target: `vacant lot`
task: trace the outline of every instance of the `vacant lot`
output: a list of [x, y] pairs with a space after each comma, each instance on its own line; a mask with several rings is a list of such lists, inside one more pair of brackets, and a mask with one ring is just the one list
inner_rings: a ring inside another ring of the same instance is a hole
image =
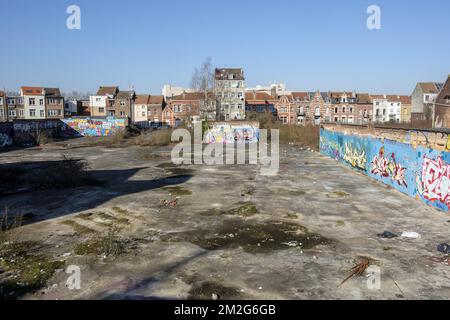
[[[317, 153], [288, 146], [281, 148], [280, 171], [277, 177], [260, 176], [258, 166], [174, 166], [170, 160], [170, 147], [153, 147], [131, 146], [113, 149], [85, 142], [81, 138], [68, 145], [50, 145], [45, 147], [0, 153], [0, 212], [3, 230], [0, 234], [0, 283], [2, 298], [51, 299], [184, 299], [209, 299], [213, 297], [223, 299], [422, 299], [450, 297], [450, 273], [449, 258], [437, 252], [436, 245], [449, 241], [450, 217], [400, 193], [356, 173]], [[367, 286], [365, 274], [353, 277], [340, 286], [352, 268], [362, 261], [367, 261], [381, 270], [381, 288], [373, 290]], [[69, 275], [64, 272], [68, 266], [78, 266], [81, 271], [81, 290], [71, 290], [65, 286]], [[421, 234], [421, 239], [383, 239], [376, 236], [386, 230], [391, 232], [414, 231]]]

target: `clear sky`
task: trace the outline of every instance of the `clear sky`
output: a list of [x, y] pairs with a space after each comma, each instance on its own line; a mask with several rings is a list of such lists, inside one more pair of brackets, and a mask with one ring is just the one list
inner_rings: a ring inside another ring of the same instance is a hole
[[[216, 67], [244, 67], [248, 86], [266, 85], [274, 81], [286, 83], [289, 90], [356, 90], [361, 92], [410, 94], [418, 81], [444, 81], [450, 72], [450, 0], [413, 1], [409, 0], [277, 0], [127, 0], [0, 0], [0, 35], [3, 40], [0, 51], [0, 87], [16, 91], [20, 85], [36, 85], [60, 87], [64, 91], [95, 91], [99, 85], [118, 85], [125, 90], [133, 85], [137, 92], [159, 94], [164, 83], [189, 87], [192, 70], [210, 56]], [[381, 7], [382, 30], [367, 30], [367, 7], [373, 3]], [[67, 7], [76, 3], [81, 9], [81, 30], [66, 29]]]

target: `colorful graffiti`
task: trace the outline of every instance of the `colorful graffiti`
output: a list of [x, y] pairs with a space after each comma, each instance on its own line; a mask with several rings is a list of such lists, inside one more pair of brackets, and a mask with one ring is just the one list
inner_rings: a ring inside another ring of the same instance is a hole
[[353, 135], [347, 135], [343, 133], [321, 129], [320, 147], [321, 153], [339, 161], [344, 164], [360, 171], [373, 178], [391, 186], [404, 193], [419, 199], [428, 204], [446, 212], [450, 212], [450, 196], [449, 192], [450, 178], [450, 152], [431, 149], [420, 146], [416, 148], [409, 144], [390, 140], [383, 140], [373, 137]]
[[450, 164], [445, 164], [440, 156], [435, 160], [429, 158], [425, 156], [423, 160], [422, 173], [421, 175], [417, 175], [417, 180], [418, 191], [421, 196], [430, 201], [443, 203], [448, 207], [450, 207], [450, 196], [449, 192], [450, 174]]
[[364, 170], [366, 169], [366, 165], [367, 161], [366, 157], [365, 150], [359, 150], [355, 148], [350, 144], [346, 142], [343, 158], [346, 162], [352, 165], [352, 167], [357, 168]]
[[242, 123], [244, 124], [236, 124], [216, 123], [205, 133], [204, 138], [204, 143], [210, 144], [217, 143], [223, 143], [246, 142], [251, 143], [258, 142], [260, 133], [259, 129], [259, 125]]
[[68, 135], [83, 136], [108, 136], [125, 129], [125, 119], [119, 119], [111, 118], [103, 119], [81, 118], [71, 118], [69, 119], [63, 119], [65, 126], [64, 130]]
[[391, 177], [393, 181], [397, 182], [398, 185], [403, 185], [407, 188], [407, 184], [405, 180], [405, 173], [407, 169], [402, 167], [402, 165], [396, 162], [395, 153], [391, 153], [390, 157], [385, 157], [385, 150], [383, 146], [380, 150], [378, 155], [374, 157], [371, 163], [372, 168], [371, 169], [371, 173], [378, 176], [382, 177], [387, 178]]

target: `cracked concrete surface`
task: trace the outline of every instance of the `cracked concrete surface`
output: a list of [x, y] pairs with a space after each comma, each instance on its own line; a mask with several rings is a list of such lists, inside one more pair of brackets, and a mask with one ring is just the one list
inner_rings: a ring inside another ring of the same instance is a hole
[[[170, 163], [170, 148], [147, 149], [139, 147], [112, 149], [101, 147], [75, 147], [69, 148], [57, 144], [38, 149], [17, 150], [0, 154], [0, 165], [7, 163], [59, 161], [63, 155], [87, 160], [93, 176], [105, 183], [101, 186], [88, 186], [75, 189], [44, 190], [12, 194], [0, 198], [0, 207], [8, 207], [11, 212], [34, 215], [34, 219], [20, 229], [20, 241], [38, 241], [47, 257], [66, 260], [66, 265], [78, 265], [81, 269], [81, 290], [70, 290], [65, 286], [68, 275], [62, 271], [57, 272], [43, 289], [22, 298], [33, 299], [209, 299], [216, 293], [221, 299], [448, 299], [450, 295], [450, 269], [446, 257], [436, 251], [437, 244], [449, 241], [450, 216], [338, 164], [332, 160], [316, 153], [289, 146], [281, 146], [280, 173], [275, 177], [260, 176], [258, 166], [175, 166]], [[104, 257], [91, 254], [80, 256], [74, 254], [74, 246], [92, 237], [89, 233], [77, 232], [66, 220], [70, 220], [93, 231], [95, 236], [105, 234], [111, 226], [120, 226], [120, 237], [126, 240], [126, 251], [115, 257]], [[381, 289], [369, 290], [366, 277], [354, 277], [338, 288], [360, 257], [369, 257], [381, 271]], [[393, 232], [416, 231], [422, 235], [422, 239], [381, 239], [376, 236], [386, 230]], [[150, 160], [143, 160], [142, 152], [151, 152]], [[176, 204], [172, 207], [161, 202], [175, 200]]]

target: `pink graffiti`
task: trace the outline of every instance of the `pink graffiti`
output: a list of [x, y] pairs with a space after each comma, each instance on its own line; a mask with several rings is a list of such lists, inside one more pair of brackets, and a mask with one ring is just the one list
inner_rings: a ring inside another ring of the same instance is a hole
[[438, 156], [437, 160], [430, 159], [426, 157], [424, 159], [422, 170], [421, 193], [425, 199], [432, 201], [439, 201], [446, 204], [448, 206], [450, 206], [449, 184], [450, 180], [450, 165], [443, 163], [442, 157]]

